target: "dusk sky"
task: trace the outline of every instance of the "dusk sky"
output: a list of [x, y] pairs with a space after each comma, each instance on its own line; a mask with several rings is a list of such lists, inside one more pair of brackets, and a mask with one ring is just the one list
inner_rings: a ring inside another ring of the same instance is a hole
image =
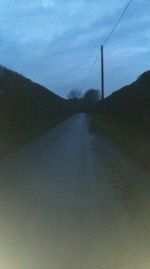
[[[121, 13], [127, 4], [128, 0], [32, 0], [0, 0], [0, 64], [21, 74], [45, 86], [59, 95], [66, 97], [70, 90], [77, 88], [83, 92], [87, 89], [92, 88], [100, 89], [100, 47], [109, 34]], [[105, 83], [106, 95], [135, 80], [143, 72], [150, 69], [150, 0], [133, 0], [133, 1], [120, 23], [118, 27], [104, 48], [105, 56]], [[90, 67], [98, 54], [99, 57], [89, 77], [86, 80]]]

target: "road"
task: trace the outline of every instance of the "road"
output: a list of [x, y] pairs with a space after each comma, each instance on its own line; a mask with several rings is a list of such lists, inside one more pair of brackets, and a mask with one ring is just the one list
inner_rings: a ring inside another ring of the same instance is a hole
[[[100, 142], [96, 142], [93, 137], [89, 132], [86, 118], [83, 114], [78, 114], [66, 120], [46, 133], [42, 135], [35, 140], [21, 147], [1, 161], [0, 168], [0, 182], [1, 186], [0, 201], [0, 268], [9, 269], [118, 269], [148, 269], [150, 264], [148, 247], [149, 241], [146, 232], [146, 228], [141, 231], [138, 225], [135, 229], [113, 186], [111, 173], [113, 164], [108, 168], [113, 151], [118, 157], [120, 153], [106, 142], [104, 138], [100, 137]], [[95, 144], [99, 143], [99, 147]]]

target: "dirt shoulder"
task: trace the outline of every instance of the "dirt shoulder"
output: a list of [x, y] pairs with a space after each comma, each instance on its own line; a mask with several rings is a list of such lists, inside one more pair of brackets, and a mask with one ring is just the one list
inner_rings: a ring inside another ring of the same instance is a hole
[[148, 123], [131, 123], [118, 121], [112, 118], [103, 118], [99, 115], [94, 114], [96, 115], [94, 115], [90, 117], [90, 121], [91, 131], [95, 133], [101, 133], [112, 140], [119, 148], [129, 156], [137, 161], [141, 168], [148, 172], [150, 172], [149, 168], [150, 158], [150, 128]]
[[[123, 206], [129, 211], [130, 211], [134, 221], [136, 221], [137, 217], [139, 221], [143, 223], [148, 227], [150, 223], [149, 208], [150, 210], [150, 175], [144, 165], [138, 161], [137, 155], [135, 158], [136, 151], [135, 148], [138, 144], [138, 140], [132, 136], [126, 135], [135, 131], [127, 130], [126, 129], [126, 133], [123, 128], [119, 127], [111, 122], [104, 122], [103, 120], [96, 118], [90, 120], [91, 125], [93, 134], [93, 145], [96, 156], [98, 163], [103, 163], [102, 167], [103, 166], [116, 192], [116, 194], [119, 198]], [[143, 149], [141, 144], [142, 151], [144, 155]]]

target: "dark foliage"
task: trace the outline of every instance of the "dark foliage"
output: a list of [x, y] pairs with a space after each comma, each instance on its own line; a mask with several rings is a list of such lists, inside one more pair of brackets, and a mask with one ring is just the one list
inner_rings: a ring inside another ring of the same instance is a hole
[[77, 89], [73, 89], [69, 92], [68, 96], [68, 100], [72, 113], [76, 113], [81, 112], [82, 95], [82, 93]]
[[[104, 103], [105, 107], [105, 115], [112, 116], [119, 119], [123, 119], [129, 121], [141, 122], [144, 121], [144, 122], [150, 119], [150, 71], [146, 71], [148, 72], [143, 73], [137, 80], [130, 85], [126, 86], [115, 92], [113, 94], [106, 98]], [[100, 103], [99, 110], [101, 110], [101, 105]]]
[[30, 127], [35, 124], [41, 121], [46, 121], [51, 118], [55, 117], [60, 114], [64, 113], [68, 110], [66, 100], [56, 95], [45, 88], [27, 79], [20, 75], [5, 68], [1, 67], [0, 70], [0, 123], [16, 126], [20, 128], [23, 127]]
[[57, 122], [70, 115], [71, 113], [71, 107], [68, 101], [58, 96], [44, 87], [41, 86], [22, 76], [3, 67], [0, 67], [0, 130], [1, 128], [0, 137], [0, 156], [2, 151], [7, 151], [11, 148], [15, 147], [15, 145], [22, 143], [46, 129], [47, 129]]
[[91, 89], [89, 90], [87, 90], [84, 95], [82, 101], [82, 107], [83, 111], [88, 112], [95, 112], [100, 98], [99, 90]]
[[99, 91], [99, 90], [91, 89], [87, 90], [84, 94], [83, 97], [81, 93], [78, 89], [74, 89], [76, 90], [71, 90], [69, 94], [68, 95], [69, 102], [74, 112], [82, 112], [86, 113], [95, 112], [97, 108], [99, 101], [100, 96]]

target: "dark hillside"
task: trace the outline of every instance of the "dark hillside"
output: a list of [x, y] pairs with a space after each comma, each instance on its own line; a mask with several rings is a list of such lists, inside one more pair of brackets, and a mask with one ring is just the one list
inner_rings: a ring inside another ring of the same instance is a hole
[[115, 92], [104, 100], [104, 117], [101, 117], [102, 108], [100, 103], [98, 109], [98, 113], [95, 113], [92, 123], [93, 129], [100, 131], [112, 139], [122, 148], [126, 150], [130, 154], [139, 161], [140, 164], [149, 170], [150, 150], [150, 71], [147, 71], [138, 77], [138, 79], [130, 85], [126, 86]]
[[13, 148], [13, 143], [28, 139], [41, 130], [49, 127], [56, 122], [69, 115], [70, 111], [69, 105], [67, 101], [45, 88], [18, 74], [3, 67], [0, 67], [0, 119], [1, 139], [0, 144], [4, 143], [3, 144], [2, 148], [9, 147], [9, 140], [12, 141], [11, 145]]
[[126, 86], [115, 92], [111, 95], [105, 99], [105, 113], [109, 115], [114, 116], [117, 118], [124, 119], [131, 121], [133, 120], [138, 122], [148, 120], [150, 117], [150, 71], [146, 71], [148, 72], [143, 73], [137, 80], [130, 85]]

